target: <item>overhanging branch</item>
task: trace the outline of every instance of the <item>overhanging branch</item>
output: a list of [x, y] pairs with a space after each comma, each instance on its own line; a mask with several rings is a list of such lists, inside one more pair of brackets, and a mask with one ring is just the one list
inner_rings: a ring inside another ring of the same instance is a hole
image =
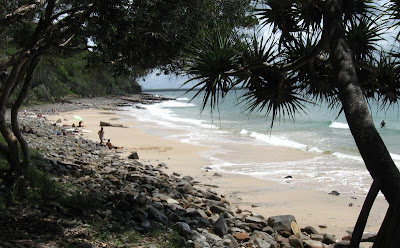
[[5, 27], [22, 18], [32, 16], [39, 9], [46, 4], [46, 0], [35, 0], [30, 4], [24, 5], [5, 15], [4, 17], [0, 19], [0, 32], [2, 32]]

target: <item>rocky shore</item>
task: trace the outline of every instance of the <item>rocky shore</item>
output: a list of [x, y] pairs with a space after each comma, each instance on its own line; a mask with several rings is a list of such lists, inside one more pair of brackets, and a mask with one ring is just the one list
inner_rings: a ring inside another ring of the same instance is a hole
[[[66, 209], [56, 206], [48, 206], [55, 208], [74, 219], [74, 216], [83, 216], [87, 219], [94, 218], [103, 220], [105, 226], [111, 230], [117, 230], [128, 226], [143, 234], [155, 229], [165, 232], [177, 231], [183, 238], [183, 244], [188, 247], [239, 247], [278, 248], [334, 248], [348, 247], [351, 237], [336, 237], [323, 233], [319, 233], [311, 226], [299, 228], [293, 215], [263, 216], [231, 205], [224, 195], [218, 195], [218, 188], [203, 184], [189, 176], [176, 173], [168, 174], [163, 170], [169, 165], [161, 162], [156, 166], [149, 165], [127, 157], [123, 157], [115, 150], [110, 150], [92, 141], [83, 138], [78, 134], [71, 136], [61, 136], [62, 128], [54, 125], [43, 118], [29, 117], [21, 117], [21, 126], [32, 128], [34, 132], [25, 136], [31, 148], [39, 150], [48, 162], [36, 166], [52, 175], [55, 180], [64, 185], [72, 185], [70, 194], [75, 194], [78, 188], [80, 194], [89, 196], [96, 207], [90, 210], [77, 207]], [[45, 105], [29, 108], [29, 112], [49, 114], [93, 107], [107, 109], [114, 109], [119, 106], [124, 106], [141, 102], [151, 103], [155, 99], [148, 96], [144, 98], [109, 98], [79, 99], [61, 104]], [[87, 245], [75, 247], [160, 247], [153, 244], [143, 244], [132, 246], [128, 238], [123, 236], [119, 237], [120, 243], [116, 245], [89, 239], [85, 230], [90, 224], [82, 221], [80, 228], [70, 229], [62, 235], [71, 236]], [[375, 235], [365, 235], [362, 242], [373, 242]], [[16, 247], [11, 243], [3, 243], [3, 247]], [[369, 247], [371, 243], [363, 243], [361, 247]]]

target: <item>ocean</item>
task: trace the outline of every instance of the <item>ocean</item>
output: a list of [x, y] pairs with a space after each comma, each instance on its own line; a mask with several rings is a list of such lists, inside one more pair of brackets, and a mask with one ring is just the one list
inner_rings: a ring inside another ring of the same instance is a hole
[[[325, 103], [317, 105], [308, 104], [306, 113], [298, 113], [294, 120], [286, 118], [277, 119], [270, 130], [271, 117], [262, 112], [249, 114], [244, 109], [244, 104], [237, 100], [244, 91], [238, 90], [229, 93], [219, 107], [211, 112], [208, 106], [201, 112], [202, 95], [190, 101], [196, 92], [152, 92], [152, 94], [175, 98], [177, 100], [167, 101], [151, 105], [143, 105], [144, 110], [133, 107], [125, 107], [128, 113], [125, 118], [133, 118], [141, 123], [140, 128], [149, 133], [185, 143], [207, 146], [213, 148], [201, 154], [210, 163], [205, 166], [217, 172], [236, 173], [285, 184], [289, 187], [297, 187], [320, 190], [329, 192], [333, 190], [358, 195], [363, 195], [369, 190], [372, 180], [360, 156], [343, 114], [337, 117], [339, 109], [333, 110], [329, 109]], [[382, 111], [376, 103], [370, 103], [370, 108], [376, 126], [397, 166], [400, 166], [400, 126], [398, 105]], [[257, 148], [268, 147], [275, 147], [286, 148], [288, 153], [295, 150], [300, 150], [310, 154], [311, 158], [282, 162], [269, 162], [268, 154], [255, 154], [247, 152], [250, 146], [257, 153]], [[387, 125], [380, 129], [380, 124], [383, 119]], [[284, 178], [291, 175], [291, 179]]]

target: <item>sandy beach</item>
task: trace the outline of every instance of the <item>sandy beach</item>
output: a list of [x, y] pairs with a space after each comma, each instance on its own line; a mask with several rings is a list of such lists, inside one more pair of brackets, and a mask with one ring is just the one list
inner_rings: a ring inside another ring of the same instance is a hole
[[[293, 186], [290, 180], [283, 179], [281, 184], [238, 174], [219, 173], [215, 176], [215, 172], [201, 169], [208, 166], [210, 162], [199, 154], [212, 148], [183, 143], [146, 132], [142, 128], [144, 124], [132, 118], [128, 121], [123, 117], [126, 113], [118, 111], [91, 109], [62, 113], [48, 118], [52, 123], [61, 118], [62, 122], [58, 125], [77, 123], [72, 116], [77, 115], [81, 116], [84, 120], [85, 129], [92, 132], [79, 134], [91, 140], [98, 141], [99, 122], [103, 121], [115, 124], [122, 124], [129, 128], [109, 127], [104, 127], [106, 140], [110, 138], [113, 145], [125, 147], [114, 151], [126, 156], [132, 151], [136, 151], [142, 163], [154, 165], [165, 163], [168, 168], [166, 172], [170, 174], [174, 172], [184, 175], [189, 175], [203, 184], [209, 185], [217, 192], [226, 196], [230, 202], [243, 210], [247, 209], [267, 217], [275, 215], [290, 214], [295, 216], [300, 227], [312, 226], [322, 233], [334, 234], [339, 239], [347, 235], [346, 230], [351, 230], [355, 224], [365, 197], [357, 196], [354, 200], [351, 195], [343, 194], [339, 196], [334, 196], [322, 191], [304, 189]], [[250, 147], [241, 154], [234, 154], [238, 156], [247, 156], [253, 160], [266, 160], [276, 162], [310, 158], [312, 154], [302, 151], [287, 148], [267, 147]], [[387, 210], [387, 203], [381, 196], [375, 203], [366, 228], [367, 232], [377, 232]], [[318, 225], [326, 225], [328, 228], [319, 228]]]

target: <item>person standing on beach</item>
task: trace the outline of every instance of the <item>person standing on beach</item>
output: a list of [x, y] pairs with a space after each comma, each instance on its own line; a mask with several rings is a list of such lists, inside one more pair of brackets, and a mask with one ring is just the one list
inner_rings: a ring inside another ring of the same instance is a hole
[[103, 144], [104, 134], [104, 130], [102, 126], [101, 128], [98, 132], [99, 137], [100, 141], [100, 144]]

